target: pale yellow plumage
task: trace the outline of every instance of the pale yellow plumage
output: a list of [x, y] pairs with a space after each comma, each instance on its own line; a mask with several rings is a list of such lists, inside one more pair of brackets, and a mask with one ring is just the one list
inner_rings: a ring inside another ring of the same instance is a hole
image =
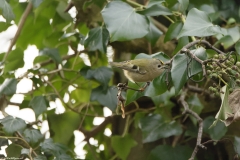
[[151, 81], [162, 74], [164, 70], [164, 66], [162, 61], [158, 59], [153, 58], [151, 59], [138, 59], [120, 62], [111, 62], [109, 63], [111, 66], [123, 69], [124, 71], [125, 76], [131, 81], [134, 82], [149, 82]]

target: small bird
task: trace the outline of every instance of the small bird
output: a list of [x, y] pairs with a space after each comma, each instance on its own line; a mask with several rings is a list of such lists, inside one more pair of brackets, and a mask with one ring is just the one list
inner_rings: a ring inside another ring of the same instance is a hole
[[131, 60], [120, 62], [110, 62], [109, 64], [113, 67], [115, 67], [123, 69], [124, 71], [125, 76], [131, 81], [135, 83], [138, 82], [148, 82], [148, 83], [154, 79], [162, 74], [165, 68], [164, 64], [161, 60], [153, 58], [149, 59], [139, 59]]

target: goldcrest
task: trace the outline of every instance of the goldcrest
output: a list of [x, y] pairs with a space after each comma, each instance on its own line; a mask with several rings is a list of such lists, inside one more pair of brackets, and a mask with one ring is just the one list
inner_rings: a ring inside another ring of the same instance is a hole
[[162, 74], [164, 70], [164, 65], [162, 61], [158, 59], [153, 58], [151, 59], [139, 59], [131, 60], [120, 62], [110, 62], [109, 64], [113, 67], [115, 67], [123, 69], [124, 71], [125, 76], [131, 81], [134, 82], [149, 82], [151, 81]]

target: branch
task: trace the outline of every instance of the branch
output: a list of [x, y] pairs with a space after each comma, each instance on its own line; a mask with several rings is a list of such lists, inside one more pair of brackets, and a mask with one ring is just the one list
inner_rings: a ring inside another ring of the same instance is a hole
[[[71, 55], [69, 55], [62, 57], [62, 60], [67, 60], [71, 58], [76, 56], [77, 55], [88, 51], [86, 50], [81, 50], [83, 51], [79, 51], [78, 53], [75, 53]], [[54, 59], [50, 59], [46, 61], [40, 63], [40, 67], [45, 66], [55, 61], [52, 60]]]
[[113, 117], [114, 116], [110, 116], [106, 117], [104, 121], [99, 125], [95, 127], [95, 128], [90, 131], [89, 132], [84, 130], [85, 129], [79, 128], [79, 131], [83, 132], [84, 136], [85, 134], [85, 139], [82, 141], [87, 141], [92, 137], [93, 137], [105, 128], [111, 121]]
[[14, 46], [23, 28], [25, 22], [27, 18], [27, 17], [29, 14], [32, 8], [32, 4], [33, 3], [29, 2], [27, 7], [24, 12], [19, 22], [18, 28], [16, 33], [14, 37], [11, 42], [9, 47], [8, 50], [4, 56], [3, 61], [4, 62], [11, 51], [13, 46]]
[[199, 147], [205, 149], [207, 148], [201, 144], [203, 129], [203, 122], [201, 118], [200, 118], [198, 114], [190, 109], [189, 108], [188, 104], [185, 100], [185, 98], [187, 93], [186, 89], [181, 95], [178, 101], [181, 103], [184, 108], [184, 110], [183, 114], [189, 114], [193, 116], [195, 118], [196, 118], [199, 124], [199, 126], [197, 138], [197, 142], [193, 152], [190, 159], [188, 160], [194, 160], [195, 157], [199, 149]]

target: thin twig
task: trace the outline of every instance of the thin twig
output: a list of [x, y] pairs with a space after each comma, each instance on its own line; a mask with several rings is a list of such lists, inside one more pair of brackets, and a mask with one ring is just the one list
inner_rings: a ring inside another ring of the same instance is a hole
[[189, 114], [193, 116], [195, 118], [196, 118], [199, 124], [199, 126], [197, 138], [197, 142], [193, 152], [190, 159], [188, 160], [194, 160], [195, 157], [199, 149], [199, 147], [205, 149], [207, 148], [201, 144], [203, 129], [203, 121], [196, 112], [195, 112], [190, 109], [189, 110], [189, 106], [188, 104], [185, 100], [187, 92], [187, 90], [184, 90], [179, 99], [179, 101], [182, 105], [184, 107], [184, 111], [183, 114]]
[[16, 33], [14, 37], [11, 42], [9, 47], [8, 50], [4, 56], [3, 61], [4, 62], [11, 51], [13, 46], [14, 46], [23, 28], [25, 22], [27, 18], [27, 17], [29, 14], [32, 8], [33, 7], [32, 2], [29, 2], [27, 7], [22, 15], [18, 25], [18, 28]]

